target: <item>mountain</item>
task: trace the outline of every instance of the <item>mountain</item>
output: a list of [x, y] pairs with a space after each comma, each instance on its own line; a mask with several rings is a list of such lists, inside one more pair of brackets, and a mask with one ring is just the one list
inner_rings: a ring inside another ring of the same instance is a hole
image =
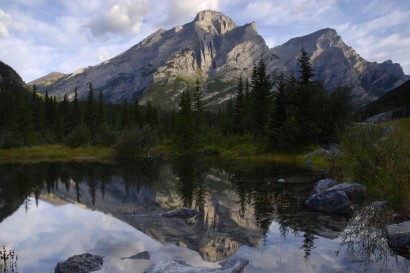
[[96, 66], [84, 68], [62, 78], [47, 87], [49, 94], [62, 98], [66, 92], [72, 98], [74, 88], [78, 86], [79, 98], [84, 98], [88, 90], [88, 83], [92, 82], [95, 89], [103, 91], [105, 100], [116, 103], [121, 102], [126, 99], [130, 101], [142, 97], [143, 102], [152, 100], [168, 108], [175, 106], [179, 98], [179, 94], [187, 88], [194, 85], [197, 79], [204, 83], [204, 100], [206, 104], [217, 104], [228, 100], [234, 92], [236, 83], [239, 76], [250, 77], [253, 66], [262, 57], [271, 73], [281, 66], [278, 58], [272, 53], [262, 37], [258, 34], [255, 23], [238, 26], [229, 18], [221, 13], [207, 10], [199, 13], [192, 22], [168, 30], [160, 29], [146, 38], [142, 41], [125, 52]]
[[30, 85], [35, 85], [38, 87], [43, 88], [48, 86], [54, 83], [61, 78], [67, 76], [66, 74], [58, 72], [52, 72], [48, 74], [31, 82], [27, 83]]
[[0, 89], [3, 88], [13, 88], [11, 89], [20, 88], [27, 89], [26, 85], [18, 73], [11, 67], [4, 63], [0, 61]]
[[[387, 93], [381, 97], [377, 100], [370, 103], [364, 107], [360, 109], [357, 113], [358, 118], [363, 120], [364, 119], [378, 115], [380, 115], [379, 117], [374, 117], [377, 119], [386, 117], [391, 119], [394, 115], [399, 116], [406, 115], [410, 115], [410, 79], [403, 84]], [[381, 116], [380, 114], [385, 114]]]
[[326, 88], [330, 90], [340, 86], [348, 86], [352, 87], [352, 95], [366, 101], [372, 101], [405, 82], [410, 77], [405, 75], [400, 65], [393, 63], [389, 60], [382, 63], [368, 62], [363, 58], [353, 49], [344, 43], [342, 39], [334, 29], [326, 28], [305, 36], [292, 39], [282, 45], [272, 48], [272, 53], [278, 56], [288, 72], [294, 72], [297, 77], [299, 72], [297, 60], [302, 47], [304, 48], [311, 58], [312, 66], [315, 70], [316, 76], [316, 80], [322, 80]]

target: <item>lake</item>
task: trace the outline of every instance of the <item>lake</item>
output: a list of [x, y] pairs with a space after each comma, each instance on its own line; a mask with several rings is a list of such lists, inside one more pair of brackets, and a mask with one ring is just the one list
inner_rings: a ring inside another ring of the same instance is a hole
[[[409, 261], [390, 250], [384, 237], [383, 215], [366, 207], [362, 208], [351, 218], [308, 211], [304, 204], [309, 195], [315, 181], [322, 176], [295, 166], [270, 164], [238, 163], [216, 160], [206, 160], [190, 157], [184, 157], [166, 161], [159, 159], [117, 163], [75, 162], [23, 164], [0, 164], [0, 245], [13, 250], [18, 255], [17, 272], [53, 272], [57, 263], [65, 260], [71, 256], [87, 252], [104, 256], [104, 268], [100, 272], [141, 272], [154, 261], [167, 259], [174, 260], [183, 260], [192, 265], [198, 266], [219, 267], [217, 262], [230, 258], [244, 258], [250, 261], [244, 272], [408, 272], [410, 267]], [[181, 207], [193, 208], [200, 212], [195, 217], [188, 219], [164, 218], [160, 214]], [[146, 250], [151, 256], [150, 260], [135, 260], [126, 258]], [[284, 179], [287, 183], [277, 183], [278, 179]]]

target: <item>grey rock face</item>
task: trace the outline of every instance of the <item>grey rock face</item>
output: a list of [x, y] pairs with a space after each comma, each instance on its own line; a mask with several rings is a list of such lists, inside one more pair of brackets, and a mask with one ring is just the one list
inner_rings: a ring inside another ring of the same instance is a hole
[[288, 71], [298, 73], [299, 69], [297, 60], [300, 55], [300, 51], [303, 46], [311, 58], [312, 66], [315, 70], [317, 80], [322, 80], [326, 88], [331, 90], [337, 87], [344, 86], [352, 86], [353, 95], [360, 98], [368, 100], [375, 100], [383, 94], [402, 84], [408, 77], [403, 72], [402, 67], [398, 64], [394, 64], [389, 60], [381, 64], [368, 62], [364, 59], [353, 49], [345, 44], [342, 39], [334, 29], [327, 28], [302, 37], [294, 38], [282, 45], [273, 48], [272, 52], [279, 57]]
[[241, 273], [249, 263], [249, 261], [242, 259], [233, 259], [231, 260], [227, 260], [220, 263], [221, 267], [216, 269], [212, 268], [200, 267], [195, 267], [188, 265], [182, 261], [158, 261], [154, 263], [145, 269], [143, 273], [205, 273]]
[[[122, 54], [95, 66], [81, 69], [61, 79], [47, 87], [49, 94], [62, 98], [66, 92], [72, 98], [74, 89], [77, 85], [80, 98], [85, 98], [88, 88], [88, 83], [92, 82], [95, 90], [102, 90], [106, 101], [117, 103], [126, 99], [131, 100], [142, 97], [142, 102], [146, 102], [160, 96], [162, 101], [169, 101], [175, 105], [180, 94], [190, 82], [200, 79], [205, 81], [204, 99], [207, 104], [217, 104], [229, 99], [229, 94], [233, 94], [237, 79], [241, 75], [247, 77], [251, 75], [253, 66], [262, 56], [270, 73], [280, 66], [279, 60], [270, 50], [262, 37], [258, 35], [255, 23], [237, 27], [232, 20], [221, 13], [207, 10], [199, 13], [193, 21], [182, 26], [178, 26], [168, 30], [160, 29]], [[215, 79], [225, 88], [213, 88]], [[174, 82], [176, 87], [169, 88]]]
[[350, 200], [358, 200], [362, 199], [366, 197], [366, 187], [360, 184], [356, 183], [343, 183], [336, 185], [328, 189], [327, 192], [335, 192], [342, 191], [346, 193]]
[[394, 248], [398, 249], [407, 250], [407, 252], [410, 245], [410, 221], [406, 221], [398, 224], [387, 225], [387, 235], [388, 243]]
[[68, 261], [58, 263], [55, 270], [56, 273], [88, 273], [88, 272], [101, 270], [103, 265], [103, 257], [95, 255], [88, 253], [83, 254], [73, 256], [66, 260]]
[[327, 178], [326, 179], [322, 179], [316, 182], [314, 186], [314, 188], [312, 194], [324, 193], [326, 191], [330, 188], [336, 185], [336, 183], [337, 183], [335, 179]]
[[352, 213], [351, 203], [345, 192], [341, 191], [337, 191], [333, 192], [327, 192], [319, 194], [314, 194], [305, 202], [306, 206], [315, 211], [326, 213], [335, 214], [348, 215]]
[[196, 210], [188, 208], [184, 208], [184, 207], [179, 209], [166, 212], [166, 213], [161, 214], [162, 217], [168, 217], [175, 218], [188, 219], [193, 217], [197, 215], [198, 213]]

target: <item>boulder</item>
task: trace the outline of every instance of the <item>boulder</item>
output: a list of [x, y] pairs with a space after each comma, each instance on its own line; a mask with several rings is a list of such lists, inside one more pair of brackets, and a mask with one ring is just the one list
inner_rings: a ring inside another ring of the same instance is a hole
[[176, 210], [172, 210], [164, 213], [160, 215], [163, 217], [177, 218], [188, 219], [193, 217], [197, 215], [199, 213], [195, 210], [190, 208], [186, 208], [184, 207]]
[[312, 194], [324, 193], [325, 192], [330, 188], [336, 185], [337, 183], [335, 179], [327, 178], [326, 179], [322, 179], [316, 182], [313, 189]]
[[55, 273], [88, 273], [88, 272], [101, 270], [103, 265], [103, 256], [94, 255], [89, 253], [85, 253], [80, 255], [76, 255], [69, 258], [64, 262], [58, 263], [55, 269]]
[[391, 247], [395, 249], [402, 250], [407, 250], [407, 252], [410, 245], [410, 221], [408, 221], [397, 224], [388, 225], [386, 229], [387, 230], [387, 234], [386, 234], [388, 242]]
[[349, 199], [354, 200], [358, 200], [362, 199], [366, 197], [366, 187], [360, 184], [356, 183], [342, 183], [334, 186], [328, 189], [327, 192], [336, 192], [341, 191], [345, 192]]
[[380, 210], [384, 208], [385, 206], [386, 208], [387, 202], [388, 201], [376, 201], [372, 202], [370, 205], [369, 203], [369, 207], [375, 210]]
[[239, 273], [243, 272], [245, 268], [249, 263], [249, 261], [244, 259], [232, 259], [228, 260], [218, 263], [222, 267], [218, 268], [196, 267], [188, 265], [183, 261], [171, 260], [166, 260], [158, 261], [152, 264], [145, 269], [143, 273], [165, 273], [163, 272], [170, 273]]
[[349, 215], [353, 212], [351, 205], [351, 203], [349, 199], [344, 191], [334, 191], [330, 192], [327, 192], [319, 194], [313, 194], [305, 203], [308, 208], [314, 211], [318, 211], [320, 212], [332, 214]]
[[121, 258], [121, 260], [127, 259], [131, 259], [138, 260], [136, 259], [150, 260], [150, 253], [148, 251], [144, 251], [139, 253], [138, 254], [127, 257]]

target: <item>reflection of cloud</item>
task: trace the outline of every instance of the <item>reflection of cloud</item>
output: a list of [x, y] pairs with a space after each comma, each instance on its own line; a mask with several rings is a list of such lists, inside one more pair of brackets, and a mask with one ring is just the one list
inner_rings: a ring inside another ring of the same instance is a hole
[[[146, 235], [123, 222], [100, 212], [86, 210], [72, 204], [56, 207], [40, 200], [38, 207], [31, 207], [26, 215], [23, 206], [11, 216], [5, 219], [0, 225], [0, 245], [6, 245], [8, 249], [14, 249], [19, 256], [18, 266], [21, 272], [53, 272], [57, 262], [64, 261], [71, 256], [87, 252], [104, 256], [104, 267], [101, 273], [116, 272], [141, 272], [150, 263], [159, 259], [184, 259], [195, 265], [211, 265], [202, 260], [198, 253], [187, 249], [179, 248], [175, 245], [163, 246]], [[144, 250], [149, 251], [152, 255], [151, 261], [120, 260], [120, 258], [136, 254]]]

